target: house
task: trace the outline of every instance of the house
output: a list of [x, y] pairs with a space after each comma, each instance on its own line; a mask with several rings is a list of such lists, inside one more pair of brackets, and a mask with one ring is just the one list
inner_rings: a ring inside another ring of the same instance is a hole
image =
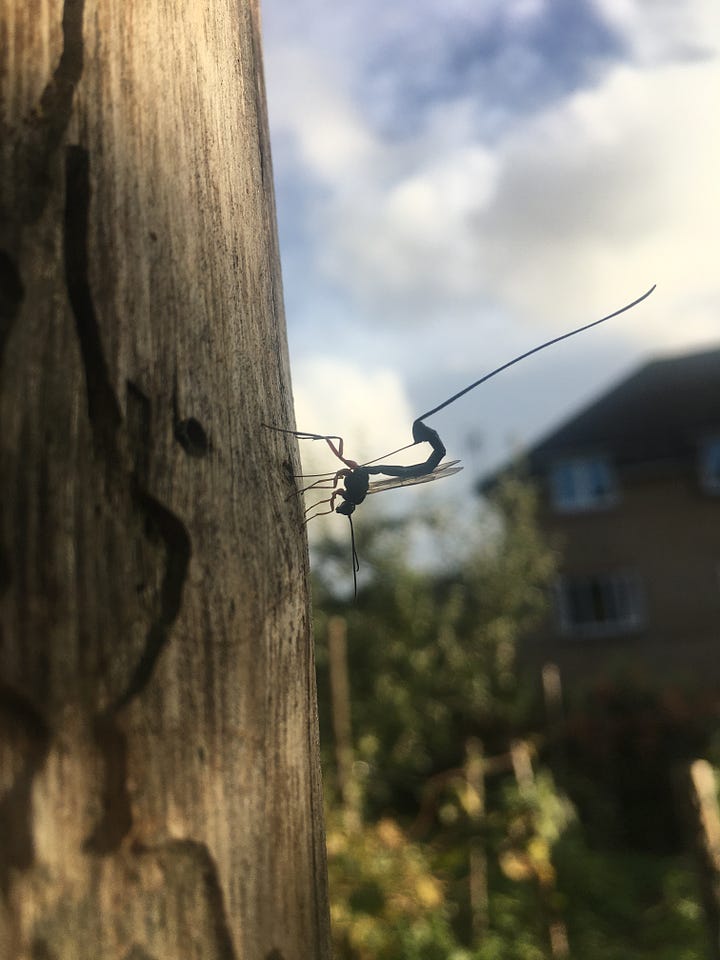
[[[622, 670], [716, 683], [720, 680], [720, 349], [648, 362], [527, 451], [527, 465], [541, 492], [540, 524], [559, 549], [560, 559], [551, 619], [527, 643], [523, 653], [533, 662], [555, 661], [570, 675]], [[497, 475], [482, 486], [492, 485]]]

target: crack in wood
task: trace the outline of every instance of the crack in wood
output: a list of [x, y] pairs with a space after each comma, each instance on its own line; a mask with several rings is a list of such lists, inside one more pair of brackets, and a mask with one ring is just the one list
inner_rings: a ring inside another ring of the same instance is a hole
[[[25, 290], [19, 270], [14, 260], [6, 250], [0, 249], [0, 382], [3, 372], [4, 350], [13, 324], [19, 312], [25, 296]], [[6, 592], [10, 585], [12, 579], [11, 568], [5, 544], [0, 541], [0, 598]], [[5, 526], [2, 520], [3, 505], [0, 501], [0, 530], [4, 530]]]
[[8, 752], [17, 763], [17, 769], [9, 787], [0, 797], [0, 821], [3, 825], [3, 841], [0, 845], [0, 890], [7, 898], [13, 871], [28, 869], [34, 861], [32, 786], [35, 777], [43, 765], [49, 749], [50, 735], [45, 719], [27, 698], [8, 685], [0, 684], [0, 739], [10, 748]]
[[172, 407], [173, 421], [173, 432], [175, 440], [179, 443], [188, 455], [199, 458], [206, 456], [210, 449], [210, 443], [205, 430], [200, 421], [193, 417], [181, 419], [179, 415], [177, 372], [175, 370], [173, 378]]
[[[36, 222], [44, 210], [53, 186], [52, 161], [59, 147], [71, 116], [75, 90], [83, 72], [84, 56], [83, 24], [85, 0], [64, 0], [62, 23], [63, 48], [57, 65], [40, 98], [38, 107], [30, 115], [25, 123], [26, 139], [20, 141], [16, 150], [14, 168], [16, 184], [15, 205], [20, 208], [20, 219], [26, 223]], [[16, 209], [13, 219], [18, 219]]]
[[119, 437], [123, 419], [107, 366], [89, 280], [88, 223], [90, 204], [89, 155], [83, 147], [71, 145], [66, 150], [66, 203], [64, 221], [64, 251], [66, 282], [79, 342], [86, 383], [88, 415], [96, 454], [106, 462], [108, 479], [115, 485], [124, 474], [127, 478], [129, 498], [143, 518], [148, 537], [161, 541], [165, 554], [164, 573], [160, 589], [160, 610], [147, 629], [143, 649], [130, 676], [126, 689], [97, 720], [98, 743], [105, 760], [105, 812], [88, 839], [86, 849], [104, 853], [116, 849], [131, 826], [130, 804], [125, 792], [126, 743], [114, 726], [114, 715], [142, 692], [147, 685], [180, 611], [191, 551], [191, 538], [183, 522], [147, 490], [151, 418], [151, 400], [128, 381], [128, 420], [125, 430], [134, 461], [132, 470], [124, 467]]
[[108, 461], [111, 468], [119, 467], [117, 433], [122, 421], [119, 405], [111, 385], [102, 345], [89, 282], [88, 237], [88, 223], [90, 200], [89, 167], [88, 151], [81, 146], [73, 145], [66, 148], [66, 196], [64, 226], [64, 249], [65, 273], [68, 295], [75, 320], [85, 374], [89, 418], [96, 449]]
[[[64, 247], [69, 298], [74, 313], [85, 373], [89, 418], [97, 451], [103, 454], [113, 472], [121, 468], [121, 459], [118, 447], [118, 431], [122, 424], [120, 408], [110, 381], [91, 293], [88, 272], [89, 157], [85, 148], [70, 145], [67, 150], [66, 176], [67, 180]], [[145, 647], [126, 689], [111, 709], [117, 710], [123, 707], [145, 687], [180, 609], [191, 549], [190, 537], [183, 522], [145, 489], [147, 449], [141, 449], [149, 444], [150, 400], [137, 388], [130, 385], [135, 407], [141, 406], [139, 428], [128, 432], [130, 441], [135, 441], [135, 471], [130, 474], [130, 490], [133, 502], [139, 506], [145, 518], [148, 530], [162, 541], [166, 556], [165, 571], [160, 592], [160, 612], [146, 634]]]
[[[24, 286], [17, 266], [10, 254], [5, 250], [0, 250], [0, 346], [5, 332], [5, 325], [15, 319], [25, 295]], [[0, 359], [2, 355], [0, 351]]]
[[130, 798], [127, 785], [127, 737], [117, 726], [114, 716], [106, 713], [95, 719], [93, 734], [98, 751], [103, 758], [104, 770], [102, 793], [103, 813], [83, 845], [85, 851], [99, 855], [108, 855], [118, 848], [132, 826], [132, 815]]
[[197, 841], [184, 839], [167, 841], [159, 850], [170, 855], [170, 862], [175, 861], [176, 870], [168, 879], [169, 883], [175, 882], [175, 886], [181, 885], [186, 878], [186, 872], [182, 868], [183, 859], [191, 865], [190, 878], [194, 881], [199, 877], [204, 888], [205, 896], [202, 900], [208, 907], [213, 929], [213, 943], [204, 945], [206, 955], [217, 957], [221, 960], [237, 960], [225, 906], [224, 896], [216, 862], [207, 844]]
[[157, 660], [169, 637], [170, 631], [180, 611], [184, 584], [186, 579], [191, 552], [191, 541], [186, 527], [178, 517], [148, 493], [138, 487], [134, 495], [146, 516], [150, 530], [158, 536], [164, 545], [166, 557], [165, 571], [160, 592], [160, 612], [148, 629], [143, 652], [136, 665], [125, 692], [120, 696], [111, 709], [117, 712], [142, 692], [151, 678]]
[[205, 431], [201, 423], [194, 416], [175, 423], [174, 434], [175, 438], [189, 456], [201, 458], [207, 455], [209, 448], [209, 442]]
[[46, 939], [38, 937], [33, 940], [31, 947], [31, 956], [32, 960], [55, 960], [55, 955], [51, 950]]

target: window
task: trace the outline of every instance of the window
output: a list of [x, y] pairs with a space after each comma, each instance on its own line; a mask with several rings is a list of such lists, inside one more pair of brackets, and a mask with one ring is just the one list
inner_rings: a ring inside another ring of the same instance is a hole
[[587, 636], [610, 636], [636, 630], [642, 627], [645, 619], [639, 578], [633, 573], [623, 572], [591, 576], [559, 578], [556, 588], [557, 611], [561, 633]]
[[705, 491], [715, 494], [720, 494], [720, 437], [714, 437], [705, 441], [700, 448], [699, 468], [701, 485]]
[[551, 500], [556, 509], [561, 512], [578, 512], [611, 506], [618, 501], [618, 492], [614, 471], [606, 458], [595, 455], [595, 457], [578, 457], [558, 461], [551, 469], [550, 480]]

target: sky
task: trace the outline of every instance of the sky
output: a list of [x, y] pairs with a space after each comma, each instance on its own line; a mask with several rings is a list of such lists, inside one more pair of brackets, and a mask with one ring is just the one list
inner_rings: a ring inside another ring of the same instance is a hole
[[[462, 458], [467, 468], [456, 495], [468, 496], [469, 484], [539, 438], [649, 358], [720, 345], [720, 176], [720, 4], [711, 0], [266, 0], [262, 8], [265, 64], [286, 308], [298, 429], [343, 435], [349, 457], [373, 458], [409, 442], [412, 419], [495, 367], [547, 339], [610, 313], [658, 284], [651, 297], [631, 312], [526, 360], [430, 419], [454, 458]], [[319, 445], [304, 441], [307, 468], [333, 467], [329, 454], [318, 462]]]

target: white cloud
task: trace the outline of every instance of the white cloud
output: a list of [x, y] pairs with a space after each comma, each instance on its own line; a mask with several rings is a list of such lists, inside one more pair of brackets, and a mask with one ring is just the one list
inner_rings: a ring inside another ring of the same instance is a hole
[[530, 21], [536, 20], [545, 12], [547, 5], [547, 0], [514, 0], [514, 2], [505, 4], [504, 13], [509, 22], [520, 24], [524, 24]]
[[636, 60], [645, 64], [708, 55], [717, 50], [720, 39], [720, 5], [714, 0], [646, 0], [591, 0], [603, 19], [621, 34]]
[[[410, 429], [413, 418], [398, 373], [379, 367], [367, 370], [350, 361], [326, 356], [317, 356], [299, 362], [293, 370], [296, 421], [300, 430], [340, 435], [345, 439], [345, 455], [360, 462], [378, 457], [411, 441]], [[308, 471], [335, 470], [341, 466], [325, 444], [318, 441], [301, 441], [304, 468]], [[395, 462], [415, 462], [411, 455], [395, 458]]]
[[477, 279], [470, 233], [473, 217], [477, 217], [493, 195], [496, 166], [490, 151], [476, 145], [468, 145], [443, 155], [429, 157], [421, 167], [413, 167], [386, 188], [377, 182], [369, 188], [370, 196], [349, 193], [328, 210], [326, 223], [328, 241], [323, 250], [320, 261], [327, 276], [353, 293], [357, 300], [378, 316], [409, 316], [423, 320], [437, 306], [446, 311], [449, 300], [477, 294]]
[[[716, 187], [720, 156], [720, 73], [713, 62], [660, 68], [650, 71], [616, 70], [596, 92], [578, 94], [528, 127], [503, 146], [501, 182], [493, 204], [477, 231], [489, 273], [484, 277], [499, 300], [529, 315], [571, 317], [588, 302], [598, 304], [620, 290], [629, 295], [656, 281], [660, 287], [644, 332], [661, 320], [666, 326], [664, 336], [676, 340], [678, 311], [696, 299], [720, 301], [720, 282], [715, 265], [720, 221], [720, 196]], [[685, 335], [693, 325], [695, 338], [717, 334], [717, 317], [711, 326], [698, 314], [682, 317]]]
[[477, 146], [470, 146], [451, 153], [428, 165], [424, 171], [406, 178], [388, 192], [386, 207], [389, 220], [396, 222], [399, 228], [414, 236], [418, 230], [430, 236], [441, 218], [453, 220], [466, 217], [469, 211], [482, 208], [494, 192], [496, 167], [491, 154], [487, 149]]
[[[389, 138], [372, 126], [362, 102], [361, 61], [375, 35], [346, 32], [338, 43], [325, 32], [317, 54], [304, 42], [304, 14], [270, 53], [271, 108], [277, 164], [304, 193], [310, 216], [294, 229], [304, 244], [298, 312], [292, 317], [305, 359], [293, 365], [299, 427], [344, 434], [352, 458], [372, 458], [407, 442], [413, 415], [400, 383], [407, 374], [429, 394], [421, 409], [490, 368], [540, 341], [617, 308], [657, 282], [658, 290], [642, 307], [602, 330], [602, 350], [573, 353], [585, 367], [575, 384], [606, 382], [619, 357], [627, 366], [647, 353], [688, 349], [718, 341], [720, 296], [717, 254], [720, 225], [720, 62], [706, 53], [719, 36], [717, 0], [689, 0], [685, 3], [594, 0], [597, 10], [619, 32], [629, 51], [624, 65], [596, 64], [596, 81], [530, 112], [504, 113], [499, 123], [487, 115], [513, 108], [493, 101], [493, 90], [465, 88], [418, 104], [408, 129]], [[515, 406], [504, 393], [502, 404], [460, 403], [447, 422], [467, 416], [469, 426], [504, 435]], [[410, 28], [403, 8], [388, 4], [383, 30], [428, 30], [425, 1]], [[543, 401], [554, 416], [575, 402], [566, 383], [543, 383]], [[302, 442], [307, 470], [337, 469], [337, 463], [323, 443]], [[505, 8], [509, 24], [536, 16], [535, 4], [519, 2]], [[350, 8], [337, 4], [327, 11], [331, 18]], [[463, 16], [464, 3], [459, 1], [447, 15]], [[319, 342], [326, 357], [307, 357]], [[354, 361], [326, 356], [335, 350]], [[318, 30], [329, 30], [323, 14]]]
[[368, 149], [361, 179], [344, 180], [342, 162], [335, 167], [322, 217], [322, 244], [318, 262], [327, 278], [348, 292], [370, 315], [383, 316], [390, 323], [408, 319], [429, 322], [449, 312], [477, 311], [479, 303], [490, 300], [512, 315], [565, 325], [633, 297], [655, 281], [660, 285], [648, 323], [656, 340], [672, 343], [678, 339], [677, 311], [686, 310], [681, 332], [697, 342], [714, 334], [711, 305], [720, 295], [720, 285], [715, 264], [720, 220], [720, 194], [716, 187], [720, 156], [720, 70], [713, 60], [643, 69], [617, 68], [594, 90], [578, 92], [542, 113], [490, 149], [471, 141], [443, 148], [433, 135], [411, 154], [393, 144]]
[[301, 164], [305, 173], [325, 186], [337, 188], [344, 182], [347, 186], [354, 177], [374, 166], [378, 146], [374, 136], [345, 91], [346, 81], [339, 64], [331, 58], [318, 59], [309, 48], [289, 43], [272, 47], [272, 58], [282, 65], [282, 83], [273, 83], [270, 104], [272, 126], [276, 136], [287, 138], [293, 146], [292, 162]]

